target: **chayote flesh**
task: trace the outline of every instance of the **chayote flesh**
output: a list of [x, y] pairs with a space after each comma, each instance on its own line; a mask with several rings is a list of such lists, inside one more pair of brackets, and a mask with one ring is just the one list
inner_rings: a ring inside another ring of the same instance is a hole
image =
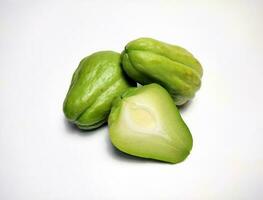
[[157, 84], [154, 83], [140, 87], [128, 89], [120, 97], [115, 99], [109, 118], [109, 129], [111, 141], [115, 147], [124, 152], [136, 156], [154, 159], [172, 163], [177, 163], [183, 161], [189, 154], [192, 148], [193, 140], [190, 132], [187, 126], [183, 120], [172, 98], [164, 88]]
[[123, 68], [129, 77], [143, 85], [151, 83], [158, 83], [168, 90], [177, 105], [181, 105], [194, 97], [195, 93], [201, 86], [202, 67], [196, 58], [184, 48], [174, 45], [169, 44], [150, 38], [139, 38], [139, 39], [129, 42], [126, 46], [122, 54], [122, 62]]
[[106, 122], [108, 116], [111, 108], [112, 101], [128, 88], [137, 85], [124, 74], [120, 65], [121, 63], [120, 54], [112, 51], [101, 51], [84, 58], [80, 63], [73, 75], [71, 83], [63, 105], [63, 110], [65, 115], [68, 120], [76, 124], [80, 129], [94, 129]]

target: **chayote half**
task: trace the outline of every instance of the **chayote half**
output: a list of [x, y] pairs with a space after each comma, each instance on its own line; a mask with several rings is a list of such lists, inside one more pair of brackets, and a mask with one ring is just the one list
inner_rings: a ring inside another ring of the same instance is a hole
[[129, 42], [126, 46], [122, 54], [122, 63], [125, 71], [129, 77], [143, 85], [151, 83], [158, 83], [168, 90], [177, 105], [181, 105], [194, 97], [196, 91], [201, 87], [202, 67], [196, 58], [189, 52], [183, 48], [175, 45], [171, 45], [160, 41], [149, 38], [139, 38], [139, 39]]
[[63, 110], [65, 115], [68, 120], [76, 124], [80, 129], [91, 129], [96, 128], [103, 124], [106, 121], [111, 108], [112, 101], [128, 88], [135, 85], [135, 83], [127, 78], [123, 72], [121, 66], [120, 54], [112, 51], [101, 51], [84, 58], [80, 63], [73, 75], [69, 89], [63, 105]]
[[179, 112], [172, 98], [164, 88], [157, 84], [151, 84], [136, 88], [129, 89], [118, 98], [114, 102], [109, 118], [109, 129], [111, 141], [115, 147], [124, 152], [132, 155], [147, 158], [155, 159], [172, 163], [177, 163], [183, 161], [189, 154], [192, 148], [192, 142], [193, 144], [191, 133], [181, 117]]

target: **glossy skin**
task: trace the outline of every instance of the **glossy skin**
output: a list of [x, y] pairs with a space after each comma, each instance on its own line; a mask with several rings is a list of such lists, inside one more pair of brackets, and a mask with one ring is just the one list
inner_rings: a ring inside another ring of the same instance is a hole
[[150, 84], [137, 88], [133, 88], [128, 90], [120, 97], [115, 100], [109, 118], [109, 123], [110, 137], [111, 141], [115, 147], [124, 152], [136, 156], [154, 159], [172, 163], [177, 163], [183, 161], [189, 154], [192, 148], [192, 137], [190, 132], [180, 115], [173, 100], [169, 94], [164, 88], [157, 84]]
[[93, 129], [98, 127], [105, 123], [110, 112], [112, 101], [128, 88], [136, 84], [128, 78], [123, 72], [120, 65], [120, 54], [112, 51], [101, 51], [93, 54], [83, 59], [74, 73], [72, 79], [71, 84], [63, 105], [63, 110], [65, 115], [68, 120], [76, 124], [80, 129]]
[[168, 91], [173, 97], [176, 104], [180, 106], [195, 96], [195, 92], [201, 87], [202, 68], [197, 59], [188, 51], [178, 46], [169, 44], [149, 38], [139, 38], [139, 39], [132, 41], [126, 45], [125, 49], [122, 54], [122, 60], [123, 68], [129, 77], [143, 85], [151, 83], [158, 83], [168, 90]]

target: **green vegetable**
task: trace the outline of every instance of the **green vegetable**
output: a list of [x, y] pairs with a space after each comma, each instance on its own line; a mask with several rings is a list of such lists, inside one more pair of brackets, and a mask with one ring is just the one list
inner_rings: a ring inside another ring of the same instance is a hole
[[190, 132], [180, 115], [173, 100], [169, 94], [164, 88], [157, 84], [150, 84], [148, 85], [137, 88], [128, 89], [122, 96], [116, 99], [109, 117], [109, 126], [110, 138], [114, 146], [122, 151], [132, 155], [141, 157], [155, 159], [172, 163], [177, 163], [183, 161], [189, 154], [192, 148], [192, 137]]
[[80, 129], [91, 129], [96, 128], [103, 124], [106, 121], [111, 108], [112, 101], [128, 88], [135, 85], [135, 82], [127, 79], [122, 70], [120, 64], [120, 54], [112, 51], [101, 51], [93, 54], [83, 59], [73, 75], [70, 87], [64, 102], [63, 109], [65, 115], [68, 120], [76, 124]]
[[158, 83], [168, 90], [177, 105], [181, 105], [194, 97], [196, 91], [201, 87], [202, 67], [196, 58], [188, 51], [178, 46], [169, 44], [149, 38], [140, 38], [127, 44], [122, 54], [122, 63], [125, 71], [129, 77], [143, 85], [151, 83]]

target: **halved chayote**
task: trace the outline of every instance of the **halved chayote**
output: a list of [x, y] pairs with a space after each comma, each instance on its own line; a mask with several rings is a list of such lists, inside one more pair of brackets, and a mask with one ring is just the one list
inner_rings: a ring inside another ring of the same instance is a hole
[[143, 85], [151, 83], [158, 83], [168, 90], [177, 105], [181, 105], [194, 97], [196, 91], [201, 87], [202, 67], [196, 58], [184, 48], [174, 45], [169, 44], [150, 38], [139, 38], [127, 44], [122, 54], [122, 60], [123, 68], [129, 77]]
[[157, 84], [151, 84], [140, 87], [130, 89], [115, 100], [109, 118], [109, 129], [111, 142], [115, 147], [124, 152], [136, 156], [154, 159], [172, 163], [177, 163], [183, 161], [189, 154], [192, 148], [192, 136], [187, 126], [182, 119], [172, 98], [164, 88]]
[[86, 57], [82, 60], [73, 75], [71, 83], [63, 105], [64, 114], [68, 120], [76, 124], [80, 129], [91, 129], [96, 128], [105, 123], [110, 112], [112, 101], [128, 88], [137, 85], [132, 81], [123, 73], [121, 66], [120, 54], [112, 51], [101, 51]]

